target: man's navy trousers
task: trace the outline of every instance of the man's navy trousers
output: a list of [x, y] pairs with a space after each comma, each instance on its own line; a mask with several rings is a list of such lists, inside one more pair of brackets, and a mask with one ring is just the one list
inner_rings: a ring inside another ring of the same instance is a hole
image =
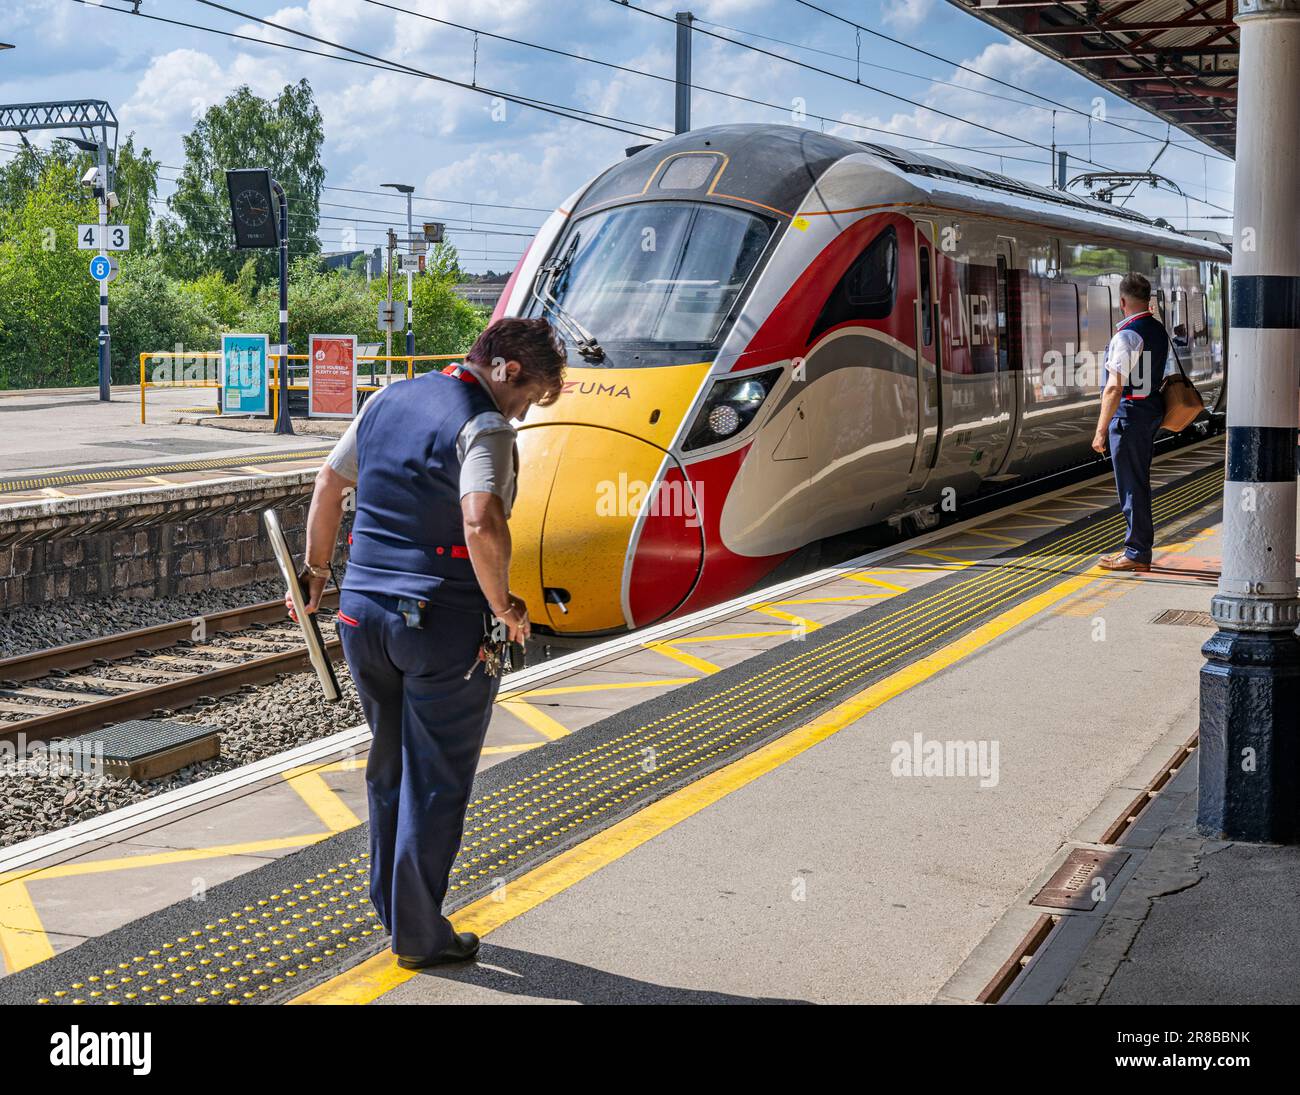
[[345, 655], [373, 736], [367, 768], [371, 865], [371, 899], [398, 955], [421, 957], [434, 954], [451, 943], [453, 929], [442, 913], [449, 872], [461, 842], [465, 812], [499, 682], [478, 667], [467, 681], [464, 674], [476, 661], [485, 626], [484, 614], [427, 603], [421, 629], [411, 628], [397, 608], [398, 598], [346, 590], [340, 595], [339, 628]]
[[1127, 525], [1125, 553], [1128, 558], [1145, 563], [1151, 562], [1154, 539], [1150, 471], [1154, 441], [1164, 415], [1164, 400], [1157, 394], [1144, 399], [1123, 398], [1109, 425], [1109, 446], [1118, 493]]

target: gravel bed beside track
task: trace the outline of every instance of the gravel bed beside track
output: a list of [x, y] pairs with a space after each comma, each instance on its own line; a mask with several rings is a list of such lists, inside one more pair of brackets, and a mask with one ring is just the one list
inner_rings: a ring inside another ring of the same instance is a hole
[[222, 732], [222, 756], [213, 760], [190, 766], [160, 780], [146, 782], [54, 769], [38, 758], [17, 762], [7, 756], [0, 760], [0, 847], [14, 844], [246, 764], [293, 747], [363, 723], [364, 719], [345, 666], [339, 662], [336, 667], [344, 697], [335, 705], [325, 702], [314, 672], [296, 673], [247, 691], [185, 709], [175, 716], [178, 720], [215, 726]]
[[0, 613], [0, 659], [73, 643], [222, 611], [281, 597], [284, 592], [282, 581], [272, 580], [229, 590], [210, 590], [192, 594], [153, 599], [114, 597], [78, 602], [55, 602], [37, 609], [30, 607]]

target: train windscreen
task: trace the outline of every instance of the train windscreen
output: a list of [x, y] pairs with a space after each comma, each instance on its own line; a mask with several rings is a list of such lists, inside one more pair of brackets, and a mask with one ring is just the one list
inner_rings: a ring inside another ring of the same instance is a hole
[[772, 224], [761, 217], [720, 205], [673, 202], [652, 202], [614, 208], [586, 216], [572, 226], [555, 253], [564, 258], [549, 289], [558, 305], [606, 347], [620, 343], [707, 346], [714, 343], [756, 266], [772, 234]]

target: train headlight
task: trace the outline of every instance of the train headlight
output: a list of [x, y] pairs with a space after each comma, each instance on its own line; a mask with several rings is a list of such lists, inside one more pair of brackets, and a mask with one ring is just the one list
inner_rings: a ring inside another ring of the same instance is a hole
[[708, 418], [708, 428], [717, 438], [722, 438], [732, 435], [740, 429], [742, 422], [740, 411], [728, 402], [715, 406], [710, 412]]
[[717, 443], [740, 432], [752, 421], [781, 374], [780, 368], [765, 372], [732, 379], [724, 378], [715, 382], [683, 444], [684, 451]]

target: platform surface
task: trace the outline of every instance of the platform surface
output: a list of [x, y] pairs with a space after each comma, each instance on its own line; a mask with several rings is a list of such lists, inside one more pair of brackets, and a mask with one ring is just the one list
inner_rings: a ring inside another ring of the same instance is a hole
[[[523, 876], [506, 867], [490, 895], [469, 888], [452, 919], [487, 935], [478, 966], [434, 974], [401, 972], [385, 954], [354, 964], [305, 994], [304, 1000], [368, 1002], [695, 1002], [706, 1001], [877, 1002], [972, 998], [1009, 952], [1003, 942], [1034, 917], [1023, 892], [1074, 841], [1096, 841], [1175, 746], [1194, 732], [1199, 648], [1210, 630], [1194, 622], [1214, 589], [1204, 562], [1216, 555], [1222, 446], [1215, 442], [1161, 457], [1155, 479], [1166, 487], [1160, 543], [1163, 574], [1108, 576], [1088, 564], [1064, 566], [1053, 536], [1087, 547], [1113, 522], [1114, 487], [1098, 481], [994, 513], [773, 596], [757, 596], [668, 630], [592, 649], [504, 688], [494, 713], [475, 802], [497, 795], [488, 766], [504, 761], [562, 768], [573, 749], [604, 748], [682, 696], [773, 679], [807, 649], [834, 651], [862, 630], [887, 626], [892, 606], [935, 636], [928, 647], [881, 669], [859, 692], [849, 679], [834, 706], [782, 725], [768, 741], [641, 800], [605, 828], [536, 859]], [[8, 869], [0, 862], [0, 946], [8, 971], [28, 971], [0, 989], [26, 987], [44, 960], [174, 903], [172, 927], [196, 892], [255, 908], [267, 884], [256, 868], [311, 844], [351, 850], [339, 866], [364, 895], [364, 781], [364, 734], [343, 749], [201, 804]], [[901, 758], [934, 742], [984, 743], [985, 775], [902, 775]], [[1141, 711], [1118, 701], [1130, 680], [1154, 667], [1187, 685], [1163, 691]], [[346, 924], [363, 950], [375, 937], [363, 898]], [[966, 590], [989, 590], [981, 616], [965, 618]], [[189, 914], [201, 930], [217, 910], [200, 899]], [[1177, 609], [1193, 624], [1155, 623]], [[319, 879], [325, 859], [306, 857]]]
[[215, 402], [215, 389], [150, 389], [147, 396], [147, 425], [140, 422], [139, 388], [113, 388], [111, 402], [100, 403], [96, 389], [12, 392], [0, 393], [0, 505], [133, 490], [159, 486], [318, 468], [334, 442], [331, 438], [236, 432], [211, 426], [178, 424], [181, 412], [189, 407], [210, 412]]

